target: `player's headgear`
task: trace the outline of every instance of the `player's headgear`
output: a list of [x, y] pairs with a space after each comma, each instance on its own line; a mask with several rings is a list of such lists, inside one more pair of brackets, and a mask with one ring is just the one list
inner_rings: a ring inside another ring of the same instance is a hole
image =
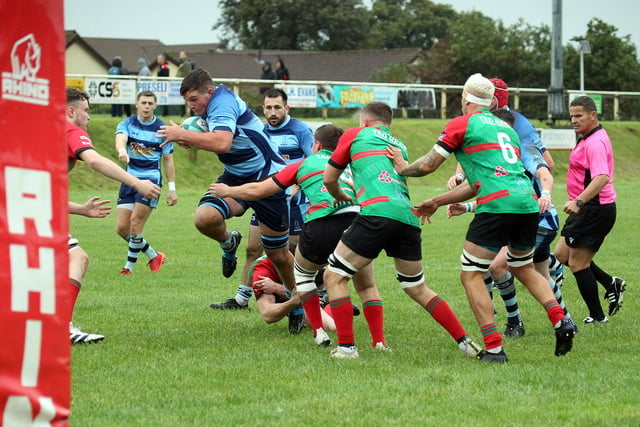
[[502, 80], [498, 78], [493, 78], [489, 80], [495, 85], [495, 91], [494, 95], [497, 100], [497, 108], [503, 108], [508, 105], [508, 101], [509, 95], [508, 85]]

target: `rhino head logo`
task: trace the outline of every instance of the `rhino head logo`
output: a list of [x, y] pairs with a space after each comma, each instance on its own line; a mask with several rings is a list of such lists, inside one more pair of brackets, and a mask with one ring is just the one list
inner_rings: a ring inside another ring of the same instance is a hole
[[29, 34], [15, 42], [11, 54], [11, 59], [13, 70], [13, 78], [20, 80], [24, 78], [30, 81], [36, 81], [36, 75], [40, 68], [41, 56], [41, 46], [37, 43], [33, 34]]

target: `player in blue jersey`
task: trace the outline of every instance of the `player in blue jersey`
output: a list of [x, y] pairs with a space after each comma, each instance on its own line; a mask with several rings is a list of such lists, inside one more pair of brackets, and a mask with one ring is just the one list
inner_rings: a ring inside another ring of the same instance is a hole
[[[175, 184], [175, 170], [173, 158], [173, 143], [166, 144], [161, 147], [162, 141], [155, 137], [158, 131], [165, 123], [154, 115], [157, 104], [156, 95], [150, 91], [142, 91], [137, 96], [135, 105], [138, 114], [129, 117], [118, 124], [116, 131], [115, 142], [119, 160], [127, 165], [127, 172], [140, 179], [147, 179], [162, 187], [161, 158], [164, 163], [165, 173], [167, 177], [169, 190], [167, 197], [167, 204], [172, 207], [178, 202]], [[117, 233], [128, 242], [128, 250], [126, 262], [120, 273], [124, 275], [132, 273], [140, 252], [144, 253], [149, 259], [148, 265], [152, 271], [159, 271], [166, 258], [165, 254], [158, 252], [144, 240], [143, 229], [152, 212], [158, 205], [158, 199], [151, 199], [146, 197], [127, 185], [121, 184], [117, 207]]]
[[[165, 139], [165, 143], [172, 142], [214, 152], [225, 167], [218, 181], [233, 186], [261, 180], [283, 169], [286, 165], [276, 145], [264, 131], [264, 125], [241, 98], [224, 85], [214, 83], [209, 73], [202, 69], [195, 69], [183, 79], [180, 92], [191, 110], [207, 122], [209, 132], [199, 132], [187, 130], [172, 122], [167, 126], [162, 126], [157, 137]], [[202, 234], [218, 242], [222, 250], [222, 274], [229, 278], [235, 270], [237, 263], [236, 251], [242, 236], [238, 231], [228, 231], [225, 220], [234, 216], [240, 216], [249, 208], [253, 209], [260, 224], [261, 240], [267, 256], [271, 259], [286, 287], [292, 291], [295, 287], [293, 271], [293, 257], [288, 249], [289, 213], [287, 195], [284, 190], [265, 199], [249, 202], [228, 197], [222, 198], [205, 193], [200, 202], [195, 214], [195, 225]]]
[[[265, 124], [265, 131], [276, 144], [280, 153], [288, 165], [310, 156], [313, 149], [314, 138], [310, 128], [305, 124], [289, 115], [288, 96], [282, 89], [269, 89], [264, 94], [263, 111], [267, 120]], [[216, 309], [239, 309], [248, 308], [248, 302], [252, 292], [250, 272], [251, 267], [262, 252], [262, 247], [260, 243], [259, 224], [253, 214], [251, 220], [242, 279], [242, 283], [238, 287], [236, 296], [225, 301], [212, 303], [210, 307]], [[289, 244], [297, 245], [304, 221], [305, 216], [309, 206], [308, 200], [302, 191], [295, 186], [291, 191], [290, 212]], [[294, 312], [293, 316], [301, 316], [295, 324], [302, 325], [302, 312]]]

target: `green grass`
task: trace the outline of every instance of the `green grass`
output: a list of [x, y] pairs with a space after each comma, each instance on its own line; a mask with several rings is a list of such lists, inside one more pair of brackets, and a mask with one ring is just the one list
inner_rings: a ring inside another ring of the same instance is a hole
[[[511, 359], [507, 366], [486, 366], [463, 357], [450, 336], [398, 288], [392, 262], [384, 256], [376, 261], [376, 276], [385, 306], [386, 335], [393, 354], [373, 351], [363, 317], [355, 318], [355, 331], [361, 357], [356, 360], [330, 360], [327, 348], [316, 348], [308, 330], [297, 336], [288, 335], [286, 320], [268, 326], [260, 318], [252, 299], [250, 311], [215, 311], [208, 308], [210, 302], [231, 297], [240, 279], [240, 269], [228, 280], [220, 273], [220, 251], [216, 244], [200, 235], [192, 224], [194, 210], [201, 193], [220, 170], [215, 161], [205, 161], [207, 153], [199, 152], [197, 161], [191, 164], [183, 150], [177, 150], [179, 204], [171, 208], [162, 202], [146, 226], [145, 237], [157, 249], [167, 253], [168, 260], [160, 273], [148, 272], [143, 255], [132, 277], [118, 275], [126, 256], [126, 244], [115, 234], [115, 213], [105, 219], [71, 218], [71, 231], [92, 258], [73, 321], [87, 330], [107, 335], [100, 345], [73, 346], [71, 424], [75, 426], [334, 425], [639, 425], [640, 409], [637, 404], [640, 381], [633, 371], [640, 345], [636, 339], [635, 313], [640, 309], [636, 289], [640, 276], [636, 262], [640, 255], [637, 189], [635, 178], [618, 173], [618, 222], [595, 260], [606, 270], [625, 278], [629, 284], [623, 308], [607, 325], [581, 326], [572, 352], [561, 358], [553, 356], [554, 336], [544, 312], [518, 283], [518, 294], [527, 333], [521, 340], [506, 340], [505, 347]], [[473, 339], [482, 341], [459, 281], [459, 257], [469, 216], [447, 220], [442, 209], [422, 231], [424, 262], [428, 284], [449, 302]], [[396, 133], [410, 145], [412, 158], [432, 147], [442, 122], [413, 120], [396, 122]], [[118, 184], [101, 181], [83, 165], [71, 173], [71, 199], [80, 203], [93, 194], [115, 200]], [[444, 190], [444, 181], [453, 168], [453, 162], [437, 175], [409, 180], [414, 200], [421, 200]], [[563, 289], [565, 301], [578, 322], [588, 313], [569, 271]], [[637, 138], [614, 142], [618, 152], [631, 153], [617, 161], [620, 169], [639, 160]], [[565, 199], [562, 175], [556, 174], [556, 203], [561, 207]], [[230, 227], [247, 232], [247, 216], [230, 220]], [[499, 304], [498, 325], [505, 323], [505, 312]], [[99, 191], [88, 190], [89, 183], [98, 186]], [[98, 129], [98, 118], [90, 127]], [[107, 148], [112, 144], [111, 129]]]

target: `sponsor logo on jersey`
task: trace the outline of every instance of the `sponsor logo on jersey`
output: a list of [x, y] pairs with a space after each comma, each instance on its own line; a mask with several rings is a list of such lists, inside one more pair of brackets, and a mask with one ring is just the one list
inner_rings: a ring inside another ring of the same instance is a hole
[[32, 32], [15, 42], [11, 51], [11, 56], [12, 72], [2, 72], [2, 98], [16, 101], [36, 104], [45, 106], [49, 104], [49, 80], [37, 77], [38, 72], [40, 71], [42, 54], [41, 47], [37, 42]]

